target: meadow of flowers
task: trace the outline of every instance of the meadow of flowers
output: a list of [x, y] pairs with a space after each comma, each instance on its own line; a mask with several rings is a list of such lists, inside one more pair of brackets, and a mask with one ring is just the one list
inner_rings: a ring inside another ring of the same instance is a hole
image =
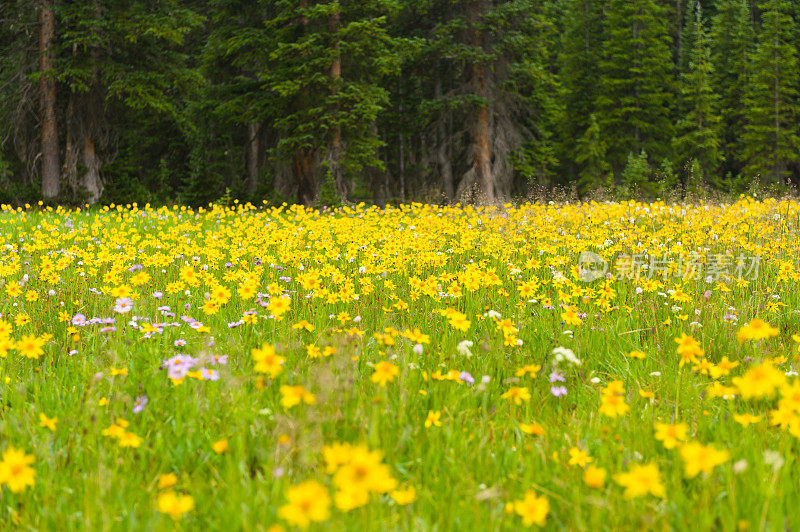
[[[113, 206], [91, 211], [4, 207], [0, 213], [0, 519], [1, 529], [92, 530], [232, 529], [433, 530], [605, 529], [800, 530], [800, 377], [800, 294], [798, 290], [800, 202], [744, 198], [730, 205], [678, 205], [634, 203], [530, 204], [502, 208], [442, 207], [417, 204], [383, 208], [360, 206], [329, 210], [243, 206], [206, 208]], [[584, 251], [607, 261], [607, 269], [588, 277], [580, 258]]]

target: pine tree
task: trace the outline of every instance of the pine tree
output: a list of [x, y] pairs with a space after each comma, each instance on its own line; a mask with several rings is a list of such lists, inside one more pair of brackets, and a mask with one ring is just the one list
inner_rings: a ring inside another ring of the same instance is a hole
[[671, 163], [668, 159], [664, 159], [655, 173], [656, 185], [653, 190], [658, 198], [665, 198], [674, 196], [680, 185], [678, 178], [674, 171]]
[[384, 84], [385, 78], [398, 70], [401, 57], [400, 42], [387, 32], [387, 13], [395, 13], [399, 6], [395, 0], [382, 0], [366, 3], [354, 1], [299, 1], [282, 0], [276, 3], [275, 14], [266, 22], [271, 34], [271, 56], [268, 68], [259, 75], [282, 112], [276, 118], [275, 125], [281, 136], [277, 146], [280, 157], [291, 160], [297, 182], [298, 200], [303, 203], [313, 202], [324, 182], [332, 183], [340, 200], [346, 200], [358, 184], [356, 177], [371, 168], [383, 168], [383, 161], [376, 157], [377, 149], [383, 145], [374, 125], [389, 103], [389, 94]]
[[[217, 137], [229, 137], [231, 143], [240, 146], [244, 160], [234, 168], [237, 175], [246, 174], [246, 179], [232, 183], [234, 191], [242, 187], [252, 198], [259, 189], [265, 150], [265, 141], [272, 132], [268, 125], [279, 112], [259, 76], [267, 67], [268, 62], [269, 34], [264, 23], [271, 10], [270, 3], [264, 0], [251, 1], [237, 0], [209, 0], [207, 10], [210, 29], [200, 55], [203, 75], [208, 82], [202, 97], [203, 105], [198, 106], [206, 119], [210, 118], [217, 130], [228, 133]], [[216, 155], [211, 145], [211, 156]]]
[[[577, 145], [578, 139], [593, 127], [591, 120], [597, 120], [593, 115], [598, 94], [598, 84], [596, 68], [602, 52], [602, 12], [603, 2], [599, 0], [567, 0], [564, 18], [565, 26], [561, 41], [560, 76], [564, 105], [564, 115], [559, 128], [563, 141], [562, 154], [565, 161], [577, 161], [583, 149]], [[584, 183], [586, 177], [593, 174], [595, 169], [590, 169], [587, 173], [576, 167], [575, 163], [567, 163], [567, 172], [578, 173]]]
[[[496, 8], [494, 16], [503, 21], [502, 27], [504, 31], [496, 36], [495, 51], [495, 72], [509, 71], [506, 78], [496, 80], [499, 92], [493, 105], [495, 112], [495, 132], [501, 136], [495, 140], [494, 156], [502, 158], [508, 157], [511, 164], [493, 163], [493, 172], [510, 174], [512, 188], [514, 176], [519, 176], [529, 183], [552, 184], [559, 163], [556, 140], [558, 124], [563, 121], [563, 106], [557, 96], [560, 90], [559, 80], [555, 74], [555, 65], [558, 59], [554, 44], [556, 35], [552, 17], [556, 6], [552, 3], [527, 0], [514, 0], [503, 3]], [[505, 165], [509, 171], [502, 170]]]
[[[409, 64], [409, 72], [417, 80], [403, 80], [403, 104], [422, 86], [422, 100], [419, 104], [417, 131], [432, 130], [429, 146], [422, 144], [417, 147], [423, 167], [426, 159], [434, 161], [433, 171], [439, 174], [448, 198], [452, 189], [455, 198], [462, 201], [473, 199], [492, 203], [506, 201], [514, 191], [522, 191], [531, 183], [550, 183], [558, 166], [555, 129], [561, 120], [561, 107], [555, 67], [556, 60], [554, 2], [537, 0], [471, 0], [467, 1], [435, 0], [426, 15], [435, 17], [420, 63]], [[418, 74], [427, 70], [433, 79]], [[414, 162], [408, 150], [409, 163]]]
[[295, 198], [303, 203], [369, 199], [373, 202], [481, 198], [498, 203], [536, 187], [576, 186], [581, 194], [615, 179], [642, 194], [665, 197], [681, 183], [692, 196], [703, 182], [725, 190], [746, 185], [758, 174], [768, 183], [800, 182], [800, 2], [790, 0], [258, 0], [0, 0], [0, 201], [34, 201], [57, 194], [58, 200], [114, 202], [179, 200], [198, 205], [227, 196], [244, 200]]
[[[25, 0], [8, 0], [0, 4], [0, 88], [0, 148], [0, 203], [9, 203], [13, 201], [31, 201], [43, 197], [42, 176], [45, 165], [54, 169], [54, 183], [58, 186], [59, 172], [57, 145], [49, 147], [56, 152], [49, 155], [52, 162], [46, 164], [42, 159], [48, 156], [41, 150], [46, 149], [43, 120], [50, 111], [41, 107], [41, 95], [46, 92], [54, 73], [48, 73], [41, 63], [46, 57], [38, 53], [43, 42], [42, 35], [43, 26], [39, 22], [42, 15], [42, 3]], [[52, 135], [52, 139], [57, 141], [57, 135]]]
[[[710, 36], [713, 69], [711, 73], [713, 92], [719, 95], [721, 156], [722, 162], [719, 172], [720, 177], [728, 175], [734, 178], [742, 171], [742, 151], [744, 147], [742, 140], [745, 123], [745, 110], [744, 99], [751, 67], [750, 60], [754, 45], [754, 34], [750, 19], [748, 0], [720, 0], [717, 5], [717, 15], [713, 18]], [[725, 180], [721, 180], [720, 184], [730, 184]]]
[[648, 155], [645, 150], [642, 150], [637, 157], [632, 151], [628, 155], [625, 168], [621, 172], [621, 183], [620, 191], [623, 196], [628, 198], [640, 196], [651, 192], [649, 181], [652, 173], [652, 169], [648, 161]]
[[687, 70], [682, 73], [680, 92], [685, 113], [677, 123], [678, 135], [674, 143], [677, 156], [683, 165], [694, 160], [698, 162], [703, 176], [710, 176], [716, 172], [721, 158], [718, 130], [720, 120], [717, 111], [718, 96], [714, 92], [711, 83], [712, 66], [710, 60], [710, 51], [704, 26], [700, 4], [696, 1], [692, 11], [692, 18], [686, 29], [686, 44], [691, 44], [691, 49], [687, 51], [688, 55]]
[[703, 186], [706, 175], [699, 160], [695, 158], [691, 160], [687, 167], [684, 189], [688, 197], [696, 198], [703, 195], [704, 190]]
[[586, 130], [577, 142], [575, 160], [582, 167], [579, 175], [578, 186], [578, 192], [584, 194], [596, 186], [603, 186], [607, 182], [610, 171], [610, 167], [606, 160], [606, 146], [601, 137], [600, 130], [595, 115], [591, 114], [589, 118], [589, 124]]
[[799, 80], [797, 51], [791, 44], [793, 22], [788, 10], [791, 4], [786, 0], [765, 0], [759, 4], [762, 14], [762, 27], [757, 48], [753, 58], [754, 73], [748, 85], [745, 101], [747, 123], [743, 135], [745, 146], [742, 154], [746, 163], [744, 173], [750, 176], [763, 175], [766, 182], [785, 183], [800, 162], [800, 139], [797, 134], [799, 106], [797, 101]]
[[645, 151], [657, 160], [671, 157], [671, 140], [674, 128], [671, 122], [669, 104], [673, 84], [670, 39], [664, 23], [664, 10], [653, 0], [630, 1], [626, 0], [609, 0], [606, 10], [604, 54], [600, 64], [601, 73], [599, 94], [596, 102], [598, 121], [608, 147], [609, 161], [616, 174], [625, 165], [627, 153]]
[[[104, 192], [103, 168], [116, 157], [141, 159], [146, 145], [168, 145], [162, 140], [152, 139], [153, 134], [181, 136], [192, 129], [185, 109], [195, 90], [203, 81], [198, 70], [189, 65], [183, 49], [188, 35], [202, 25], [203, 17], [183, 6], [179, 0], [165, 0], [156, 5], [142, 0], [62, 0], [57, 11], [61, 28], [58, 80], [64, 85], [67, 97], [64, 115], [65, 144], [63, 174], [76, 200], [96, 202]], [[151, 161], [147, 180], [136, 164], [121, 171], [118, 166], [109, 174], [119, 188], [124, 180], [134, 181], [132, 189], [140, 193], [150, 184], [157, 181], [159, 157]]]

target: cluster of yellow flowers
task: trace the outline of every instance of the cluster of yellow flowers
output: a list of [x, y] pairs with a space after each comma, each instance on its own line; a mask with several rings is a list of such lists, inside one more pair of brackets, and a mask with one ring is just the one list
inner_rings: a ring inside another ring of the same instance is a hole
[[[353, 445], [345, 443], [335, 443], [322, 448], [326, 474], [331, 475], [331, 482], [334, 488], [333, 504], [341, 511], [347, 512], [368, 504], [371, 494], [381, 494], [388, 493], [397, 505], [408, 505], [416, 499], [416, 490], [412, 487], [399, 488], [388, 466], [382, 463], [383, 456], [381, 452], [369, 450], [365, 445]], [[321, 522], [330, 519], [331, 497], [327, 488], [316, 480], [309, 480], [290, 487], [287, 493], [287, 503], [278, 510], [279, 515], [290, 524], [304, 529], [312, 522]]]
[[159, 512], [168, 515], [175, 520], [179, 519], [194, 508], [195, 503], [194, 499], [191, 495], [176, 493], [173, 488], [178, 482], [178, 476], [173, 473], [167, 473], [159, 477], [158, 484], [158, 488], [159, 492], [156, 503]]
[[102, 431], [103, 435], [117, 440], [118, 444], [122, 447], [131, 447], [135, 448], [140, 446], [142, 442], [142, 439], [134, 433], [127, 430], [129, 422], [119, 417], [112, 425]]

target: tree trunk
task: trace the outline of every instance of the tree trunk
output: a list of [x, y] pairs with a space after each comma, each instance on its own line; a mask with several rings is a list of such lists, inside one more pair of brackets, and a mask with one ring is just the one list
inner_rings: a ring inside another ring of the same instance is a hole
[[[781, 126], [780, 117], [780, 71], [778, 57], [775, 57], [773, 61], [774, 63], [774, 107], [775, 129], [775, 142], [773, 150], [774, 174], [774, 183], [781, 183], [780, 176], [782, 172], [783, 161], [779, 160], [778, 156], [780, 145]], [[778, 32], [776, 29], [773, 46], [776, 51], [779, 49], [779, 39]]]
[[104, 189], [100, 174], [100, 162], [96, 152], [95, 143], [89, 130], [83, 139], [82, 160], [83, 172], [81, 180], [82, 189], [87, 195], [87, 202], [92, 205], [98, 201]]
[[[489, 130], [489, 110], [486, 102], [480, 102], [475, 110], [472, 127], [472, 167], [475, 173], [475, 182], [478, 186], [482, 196], [481, 200], [488, 205], [494, 204], [496, 200], [495, 182], [491, 167], [490, 137]], [[474, 48], [482, 50], [484, 46], [484, 34], [478, 26], [484, 5], [481, 0], [470, 2], [468, 9], [470, 24], [471, 44]], [[473, 94], [481, 98], [488, 98], [489, 94], [487, 78], [486, 65], [482, 58], [473, 62], [471, 70], [471, 86]]]
[[295, 151], [292, 163], [293, 172], [297, 186], [297, 199], [298, 203], [308, 206], [313, 204], [316, 199], [316, 188], [314, 184], [313, 168], [314, 164], [313, 152], [309, 149], [299, 149]]
[[[454, 183], [452, 165], [449, 157], [448, 148], [450, 141], [447, 134], [447, 125], [449, 114], [449, 110], [445, 115], [439, 118], [437, 125], [437, 161], [439, 169], [442, 188], [443, 193], [448, 202], [453, 202], [455, 197]], [[441, 74], [437, 69], [435, 87], [435, 97], [437, 100], [442, 99]]]
[[[306, 206], [312, 205], [316, 200], [316, 194], [317, 190], [314, 172], [314, 152], [312, 148], [299, 146], [294, 149], [292, 160], [292, 171], [297, 192], [297, 202]], [[296, 104], [300, 108], [308, 104], [310, 99], [310, 95], [308, 87], [304, 86], [301, 91], [301, 96]], [[304, 33], [308, 24], [308, 18], [303, 14], [298, 18], [299, 32]], [[308, 0], [299, 0], [298, 8], [304, 10], [308, 8]]]
[[258, 185], [259, 164], [260, 142], [259, 135], [261, 124], [257, 122], [250, 122], [247, 128], [246, 156], [247, 176], [247, 184], [246, 188], [248, 193], [252, 195], [256, 192]]
[[476, 173], [476, 180], [480, 185], [483, 196], [483, 201], [488, 205], [494, 204], [497, 198], [496, 197], [494, 177], [491, 170], [491, 158], [489, 144], [489, 134], [488, 109], [483, 105], [478, 111], [478, 115], [474, 127], [473, 139], [475, 152], [474, 155], [474, 166]]
[[[683, 23], [684, 19], [683, 15], [682, 0], [676, 0], [676, 26], [677, 30], [676, 45], [676, 52], [677, 56], [674, 63], [679, 66], [678, 71], [682, 70], [683, 42]], [[690, 10], [691, 6], [689, 6]]]
[[[89, 50], [89, 63], [91, 67], [91, 78], [88, 83], [88, 91], [70, 91], [66, 125], [66, 147], [62, 174], [75, 195], [88, 204], [95, 204], [105, 190], [100, 172], [102, 164], [97, 151], [98, 138], [101, 134], [99, 125], [103, 118], [103, 97], [101, 93], [99, 68], [100, 62], [100, 49], [92, 46]], [[101, 32], [99, 23], [103, 15], [99, 0], [94, 0], [95, 32]], [[73, 56], [77, 56], [78, 50], [73, 48]]]
[[[83, 139], [82, 161], [84, 169], [81, 183], [84, 190], [88, 195], [88, 202], [92, 204], [96, 203], [102, 194], [104, 187], [100, 173], [101, 163], [96, 150], [96, 143], [99, 132], [99, 124], [104, 112], [104, 105], [100, 85], [100, 51], [96, 46], [90, 49], [90, 56], [92, 64], [92, 76], [90, 90], [86, 96], [86, 109], [84, 115], [85, 133]], [[93, 0], [95, 20], [95, 31], [99, 33], [103, 30], [99, 26], [103, 16], [100, 0]]]
[[446, 125], [443, 120], [438, 126], [440, 142], [437, 152], [437, 157], [440, 170], [442, 186], [442, 191], [447, 201], [453, 203], [455, 196], [455, 191], [452, 165], [448, 155], [446, 131]]
[[[399, 198], [402, 203], [405, 199], [405, 191], [406, 187], [405, 178], [406, 173], [405, 168], [405, 152], [404, 137], [402, 129], [398, 129], [398, 150], [399, 172]], [[400, 94], [399, 112], [402, 117], [403, 111], [402, 92]]]
[[342, 201], [346, 200], [348, 193], [341, 166], [342, 146], [342, 135], [341, 126], [338, 122], [339, 108], [336, 98], [341, 77], [341, 57], [339, 51], [339, 40], [338, 35], [340, 20], [340, 14], [337, 8], [329, 17], [329, 30], [333, 39], [332, 47], [334, 52], [329, 71], [330, 94], [333, 101], [332, 112], [334, 123], [330, 139], [328, 154], [328, 170], [335, 185], [337, 194]]
[[76, 95], [73, 91], [69, 96], [66, 121], [66, 141], [64, 155], [64, 166], [61, 174], [65, 176], [66, 184], [74, 190], [77, 186], [77, 180], [80, 151], [78, 139], [76, 139], [76, 130], [75, 103]]
[[[376, 165], [374, 166], [370, 166], [367, 170], [367, 174], [369, 178], [373, 203], [377, 205], [385, 205], [385, 200], [382, 188], [383, 175], [386, 170], [385, 164], [383, 169]], [[375, 138], [379, 138], [379, 134], [377, 122], [374, 120], [370, 126], [370, 132]], [[375, 161], [381, 160], [380, 147], [376, 146], [374, 152]]]
[[42, 163], [41, 162], [41, 178], [42, 194], [45, 199], [51, 199], [58, 195], [59, 191], [60, 171], [56, 109], [56, 81], [54, 72], [55, 52], [54, 40], [55, 34], [55, 19], [53, 5], [53, 0], [39, 0], [39, 41], [38, 45], [39, 57], [39, 70], [41, 74], [39, 82], [39, 91]]

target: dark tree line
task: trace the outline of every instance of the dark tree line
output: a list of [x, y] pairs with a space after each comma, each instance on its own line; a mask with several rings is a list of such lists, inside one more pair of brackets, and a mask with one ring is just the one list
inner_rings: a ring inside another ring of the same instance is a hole
[[201, 203], [233, 199], [326, 203], [340, 201], [498, 201], [560, 186], [585, 196], [602, 187], [620, 195], [656, 197], [675, 190], [740, 192], [754, 186], [790, 187], [800, 183], [800, 71], [800, 3], [787, 0], [283, 0], [6, 0], [0, 3], [0, 201]]

